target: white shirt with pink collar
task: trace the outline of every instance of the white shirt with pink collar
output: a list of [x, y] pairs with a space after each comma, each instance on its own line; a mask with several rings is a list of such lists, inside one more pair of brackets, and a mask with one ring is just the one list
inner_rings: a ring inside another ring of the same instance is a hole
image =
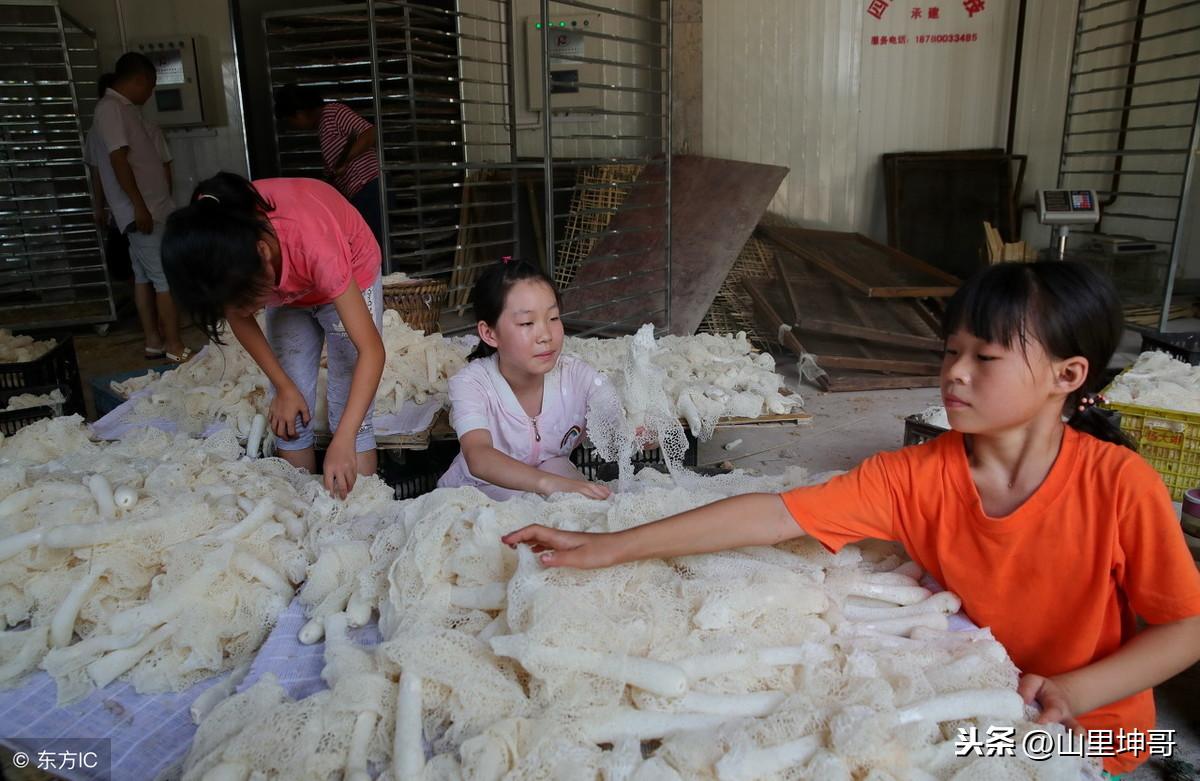
[[[541, 411], [537, 417], [530, 417], [521, 406], [507, 381], [500, 373], [496, 355], [491, 355], [471, 362], [449, 380], [450, 421], [459, 438], [471, 430], [484, 429], [489, 431], [494, 447], [509, 456], [530, 466], [539, 467], [547, 462], [567, 457], [586, 437], [586, 414], [589, 402], [602, 399], [607, 403], [615, 401], [615, 393], [607, 379], [582, 359], [562, 354], [555, 367], [545, 375]], [[475, 486], [493, 498], [503, 500], [517, 493], [494, 485], [472, 476], [461, 452], [438, 482], [439, 487]]]

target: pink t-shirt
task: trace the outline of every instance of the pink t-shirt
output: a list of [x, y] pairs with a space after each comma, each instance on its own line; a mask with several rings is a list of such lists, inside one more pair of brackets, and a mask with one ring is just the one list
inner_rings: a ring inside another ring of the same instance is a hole
[[280, 282], [272, 293], [269, 305], [302, 307], [329, 304], [346, 290], [353, 278], [360, 290], [370, 289], [381, 270], [381, 253], [378, 243], [360, 213], [332, 186], [319, 180], [304, 178], [276, 178], [255, 180], [254, 186], [275, 208], [267, 215], [281, 247], [282, 265]]
[[[609, 382], [584, 360], [563, 354], [553, 369], [545, 375], [541, 412], [535, 420], [524, 411], [507, 381], [500, 373], [496, 355], [472, 361], [449, 380], [450, 422], [460, 438], [471, 430], [486, 429], [491, 434], [493, 447], [518, 461], [535, 467], [548, 460], [570, 454], [586, 438], [586, 412], [590, 401], [602, 399], [609, 404], [616, 401], [615, 392]], [[439, 481], [439, 487], [483, 486], [488, 484], [469, 473], [464, 456], [460, 453]]]

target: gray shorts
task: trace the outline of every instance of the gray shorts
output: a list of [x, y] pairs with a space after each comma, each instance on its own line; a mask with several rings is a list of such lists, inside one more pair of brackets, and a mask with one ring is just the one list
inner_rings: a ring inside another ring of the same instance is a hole
[[[330, 430], [336, 432], [345, 408], [357, 359], [357, 350], [345, 330], [333, 303], [314, 307], [268, 307], [266, 311], [266, 336], [282, 368], [297, 386], [303, 396], [311, 414], [315, 412], [318, 375], [322, 349], [328, 341], [327, 355], [328, 377], [326, 397]], [[297, 420], [297, 437], [290, 441], [279, 439], [276, 443], [277, 450], [290, 451], [302, 450], [313, 446], [312, 420], [307, 426]], [[372, 286], [363, 292], [364, 299], [378, 329], [382, 332], [382, 278], [377, 276]], [[374, 406], [373, 401], [355, 438], [356, 453], [375, 450], [376, 444], [372, 421]]]
[[168, 292], [169, 286], [163, 270], [160, 250], [165, 226], [161, 223], [155, 222], [153, 233], [147, 234], [132, 230], [127, 234], [130, 256], [134, 277], [136, 283], [152, 283], [155, 291], [159, 293]]

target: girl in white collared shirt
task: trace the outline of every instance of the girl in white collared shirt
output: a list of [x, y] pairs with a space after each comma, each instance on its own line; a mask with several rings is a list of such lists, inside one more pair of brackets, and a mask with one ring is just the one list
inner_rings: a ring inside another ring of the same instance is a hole
[[438, 483], [440, 487], [473, 486], [499, 501], [526, 491], [542, 494], [573, 492], [604, 500], [610, 493], [606, 486], [587, 481], [570, 462], [569, 455], [586, 438], [586, 413], [590, 402], [612, 403], [616, 396], [607, 380], [583, 360], [561, 354], [564, 337], [557, 292], [543, 271], [525, 262], [507, 260], [486, 271], [474, 287], [473, 300], [480, 341], [467, 366], [450, 380], [451, 423], [458, 435], [462, 450]]

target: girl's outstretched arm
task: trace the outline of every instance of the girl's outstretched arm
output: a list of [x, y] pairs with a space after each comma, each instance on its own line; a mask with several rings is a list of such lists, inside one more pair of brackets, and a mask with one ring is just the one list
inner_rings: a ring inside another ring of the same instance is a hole
[[535, 550], [544, 550], [539, 557], [544, 566], [564, 566], [585, 569], [604, 567], [642, 559], [665, 558], [713, 552], [740, 547], [770, 545], [805, 535], [803, 531], [790, 514], [779, 494], [753, 493], [728, 498], [660, 520], [619, 532], [607, 533], [568, 532], [537, 525], [528, 526], [502, 537], [502, 542], [511, 546], [522, 543], [534, 546]]
[[543, 471], [518, 460], [495, 448], [490, 433], [487, 429], [476, 429], [467, 432], [460, 439], [460, 446], [469, 471], [476, 478], [504, 488], [546, 495], [554, 493], [578, 493], [591, 498], [601, 500], [608, 498], [611, 492], [605, 485], [584, 480], [577, 480]]
[[1200, 660], [1200, 615], [1169, 623], [1149, 626], [1117, 651], [1102, 659], [1086, 666], [1051, 678], [1030, 674], [1022, 676], [1018, 690], [1028, 704], [1037, 699], [1043, 709], [1038, 723], [1073, 723], [1076, 717], [1159, 684]]

